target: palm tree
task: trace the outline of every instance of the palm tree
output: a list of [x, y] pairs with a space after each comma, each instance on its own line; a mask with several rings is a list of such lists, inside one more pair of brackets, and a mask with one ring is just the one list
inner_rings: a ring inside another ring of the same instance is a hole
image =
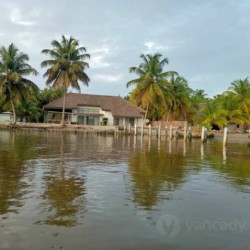
[[36, 70], [26, 63], [29, 59], [28, 55], [21, 52], [15, 47], [13, 43], [7, 48], [3, 47], [0, 48], [0, 92], [4, 97], [4, 103], [10, 103], [12, 109], [13, 115], [13, 119], [14, 125], [16, 122], [16, 110], [15, 106], [20, 103], [24, 99], [28, 99], [31, 95], [31, 89], [38, 89], [36, 84], [24, 77], [31, 74], [36, 75], [38, 74]]
[[170, 117], [175, 120], [177, 120], [183, 118], [187, 119], [187, 115], [190, 110], [191, 112], [191, 106], [192, 108], [190, 96], [192, 90], [188, 87], [188, 84], [185, 78], [179, 76], [175, 77], [176, 76], [172, 75], [167, 90], [166, 94], [167, 106], [167, 113], [165, 113], [165, 117], [167, 114], [167, 117], [168, 121]]
[[217, 95], [214, 101], [218, 106], [220, 110], [223, 110], [224, 114], [225, 117], [228, 122], [234, 122], [238, 124], [247, 124], [249, 119], [249, 115], [243, 112], [243, 111], [241, 108], [241, 104], [233, 93], [227, 92], [225, 92], [221, 95]]
[[214, 100], [208, 100], [206, 105], [203, 109], [200, 114], [199, 120], [201, 125], [207, 127], [205, 128], [211, 129], [213, 125], [217, 125], [220, 129], [221, 128], [226, 125], [227, 125], [227, 120], [225, 116], [226, 114], [225, 110], [221, 110], [217, 104]]
[[131, 95], [131, 99], [138, 105], [145, 109], [146, 109], [145, 117], [146, 119], [150, 106], [156, 103], [161, 106], [166, 106], [165, 98], [165, 94], [166, 88], [168, 84], [167, 78], [172, 75], [177, 75], [177, 72], [164, 71], [164, 66], [169, 63], [167, 58], [161, 59], [162, 55], [157, 53], [153, 55], [149, 54], [145, 55], [143, 54], [140, 56], [143, 61], [138, 67], [130, 67], [129, 69], [130, 73], [135, 73], [139, 77], [132, 80], [127, 83], [127, 87], [132, 85], [136, 85], [136, 88], [132, 91]]
[[66, 94], [68, 89], [70, 86], [80, 91], [80, 87], [78, 81], [81, 81], [84, 85], [88, 86], [90, 79], [84, 71], [90, 65], [84, 61], [86, 58], [90, 58], [90, 55], [85, 53], [87, 48], [83, 47], [79, 47], [78, 41], [72, 37], [68, 39], [63, 36], [61, 42], [55, 40], [51, 41], [52, 49], [45, 49], [41, 52], [49, 56], [53, 59], [43, 61], [41, 64], [42, 67], [49, 67], [43, 76], [47, 78], [46, 82], [49, 86], [51, 83], [53, 88], [64, 88], [64, 95], [62, 113], [62, 118], [61, 125], [64, 125], [65, 107]]
[[243, 80], [241, 80], [241, 79], [233, 81], [227, 92], [232, 93], [233, 93], [238, 102], [240, 103], [242, 111], [245, 113], [250, 114], [250, 83], [247, 77]]

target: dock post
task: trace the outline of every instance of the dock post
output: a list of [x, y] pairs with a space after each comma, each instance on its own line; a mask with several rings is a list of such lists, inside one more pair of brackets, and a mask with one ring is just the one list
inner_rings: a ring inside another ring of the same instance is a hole
[[129, 122], [128, 129], [129, 135], [131, 131], [131, 124]]
[[151, 137], [152, 129], [151, 131], [152, 127], [151, 129], [151, 124], [149, 124], [148, 133], [149, 137]]
[[162, 137], [161, 136], [161, 125], [159, 125], [158, 128], [158, 138]]
[[143, 136], [144, 130], [144, 126], [142, 124], [141, 131], [141, 136]]
[[184, 138], [183, 136], [185, 142], [187, 138], [187, 126], [185, 124], [184, 129]]
[[170, 125], [169, 138], [171, 141], [173, 138], [173, 127], [174, 126]]
[[137, 125], [135, 123], [134, 128], [134, 135], [138, 134], [137, 133]]
[[226, 146], [227, 145], [228, 133], [228, 128], [226, 127], [225, 126], [224, 131], [223, 142], [223, 146]]
[[201, 140], [203, 144], [206, 140], [206, 129], [203, 125], [201, 133]]

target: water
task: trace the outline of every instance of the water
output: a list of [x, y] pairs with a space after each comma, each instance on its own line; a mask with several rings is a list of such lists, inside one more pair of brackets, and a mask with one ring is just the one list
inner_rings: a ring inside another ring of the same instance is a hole
[[200, 140], [185, 143], [181, 140], [169, 142], [169, 141], [136, 137], [120, 137], [38, 132], [16, 132], [0, 131], [0, 249], [73, 249], [237, 249], [250, 249], [250, 152], [245, 143], [231, 143], [223, 150], [221, 141], [212, 140], [201, 146]]

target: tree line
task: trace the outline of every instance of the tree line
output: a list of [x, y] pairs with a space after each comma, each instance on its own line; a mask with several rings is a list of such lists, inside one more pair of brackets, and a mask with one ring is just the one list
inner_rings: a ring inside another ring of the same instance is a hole
[[[151, 54], [141, 55], [142, 62], [137, 66], [130, 67], [128, 71], [138, 77], [127, 82], [127, 87], [134, 86], [134, 88], [125, 99], [146, 110], [145, 118], [152, 120], [186, 120], [193, 124], [197, 124], [211, 128], [214, 126], [221, 128], [231, 122], [242, 124], [247, 127], [250, 123], [250, 83], [248, 78], [233, 81], [227, 90], [213, 98], [208, 98], [204, 91], [200, 89], [196, 90], [190, 88], [186, 79], [174, 71], [167, 71], [166, 67], [169, 61], [160, 54]], [[79, 41], [72, 37], [67, 38], [63, 35], [60, 41], [54, 40], [51, 43], [51, 49], [45, 49], [40, 52], [44, 54], [50, 58], [43, 61], [40, 66], [47, 69], [43, 75], [46, 79], [46, 84], [51, 87], [41, 90], [39, 89], [36, 84], [26, 77], [38, 74], [37, 70], [28, 64], [29, 56], [21, 51], [13, 44], [6, 47], [2, 46], [0, 49], [0, 112], [5, 111], [12, 111], [14, 118], [14, 123], [16, 123], [16, 117], [30, 121], [43, 121], [44, 113], [43, 106], [55, 99], [64, 96], [62, 111], [62, 120], [61, 124], [64, 125], [65, 97], [69, 87], [80, 90], [79, 81], [88, 87], [90, 80], [85, 71], [89, 66], [85, 59], [90, 59], [90, 55], [86, 53], [86, 48], [79, 45]]]
[[165, 68], [168, 63], [168, 58], [162, 58], [162, 54], [154, 54], [141, 55], [142, 61], [139, 66], [130, 67], [129, 71], [138, 77], [127, 83], [127, 87], [134, 85], [135, 87], [126, 98], [129, 101], [146, 110], [145, 117], [151, 120], [186, 120], [190, 123], [196, 125], [204, 126], [210, 129], [214, 127], [221, 128], [228, 125], [231, 122], [242, 125], [246, 128], [250, 125], [250, 83], [248, 78], [236, 80], [232, 82], [227, 90], [220, 94], [212, 98], [208, 98], [204, 91], [200, 89], [194, 90], [190, 88], [186, 79], [174, 71], [167, 71]]

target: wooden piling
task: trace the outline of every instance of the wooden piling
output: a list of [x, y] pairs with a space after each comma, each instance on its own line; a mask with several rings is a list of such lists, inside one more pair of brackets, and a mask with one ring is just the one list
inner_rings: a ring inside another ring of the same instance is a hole
[[206, 129], [203, 125], [201, 133], [201, 139], [202, 143], [206, 142]]
[[161, 136], [161, 126], [159, 124], [158, 129], [158, 138], [162, 137]]
[[226, 127], [225, 126], [224, 131], [223, 142], [223, 146], [226, 146], [227, 145], [228, 133], [228, 128]]
[[171, 141], [173, 138], [173, 127], [174, 126], [170, 125], [169, 138]]
[[148, 133], [149, 137], [151, 137], [152, 131], [151, 124], [150, 124], [148, 129]]
[[134, 135], [138, 134], [137, 133], [137, 125], [135, 123], [134, 128]]
[[183, 136], [185, 142], [187, 138], [187, 126], [185, 124], [184, 129], [184, 133]]

